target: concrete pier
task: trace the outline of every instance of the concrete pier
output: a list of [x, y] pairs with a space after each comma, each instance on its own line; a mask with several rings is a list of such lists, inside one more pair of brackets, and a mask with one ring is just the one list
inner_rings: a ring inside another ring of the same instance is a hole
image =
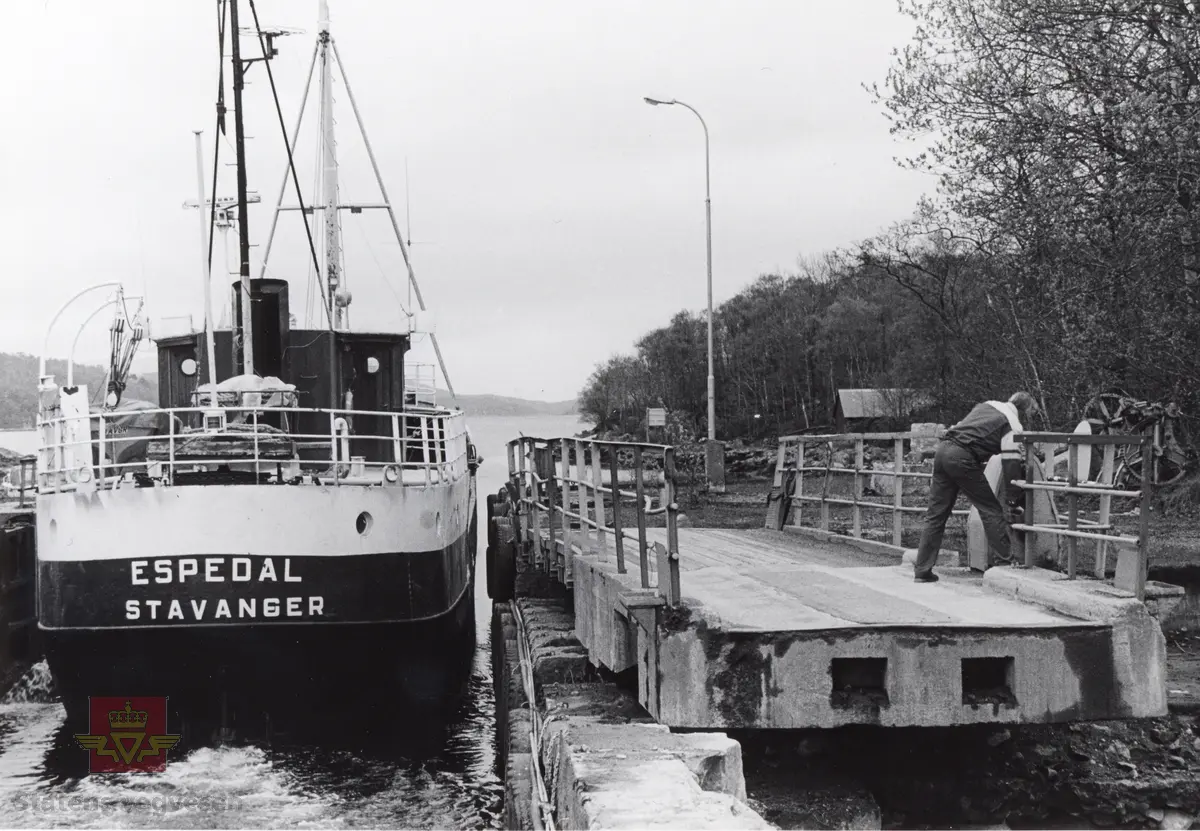
[[[773, 827], [747, 805], [740, 744], [721, 732], [677, 734], [654, 722], [631, 695], [613, 683], [600, 678], [574, 634], [568, 598], [562, 590], [550, 591], [537, 574], [519, 574], [514, 605], [496, 603], [493, 624], [497, 712], [505, 792], [505, 828], [534, 829], [545, 827], [544, 816], [552, 813], [558, 828], [712, 828], [763, 829]], [[513, 611], [521, 615], [534, 689], [532, 700], [522, 679], [520, 635]]]
[[[641, 589], [637, 574], [620, 574], [611, 552], [577, 534], [554, 540], [575, 605], [575, 632], [593, 664], [618, 672], [637, 667], [639, 701], [660, 724], [684, 728], [791, 728], [870, 724], [889, 726], [943, 726], [982, 723], [1039, 723], [1155, 716], [1166, 714], [1165, 638], [1144, 604], [1100, 580], [1069, 580], [1062, 574], [1036, 568], [993, 568], [984, 573], [941, 565], [938, 584], [914, 584], [912, 570], [889, 545], [861, 546], [811, 535], [801, 528], [740, 530], [678, 529], [683, 602], [670, 609], [654, 589]], [[666, 532], [649, 529], [655, 542]]]

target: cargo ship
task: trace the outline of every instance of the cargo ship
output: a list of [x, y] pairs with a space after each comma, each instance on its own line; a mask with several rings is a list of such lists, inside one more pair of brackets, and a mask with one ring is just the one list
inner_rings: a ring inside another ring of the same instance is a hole
[[[197, 141], [205, 296], [204, 325], [149, 333], [157, 346], [159, 402], [122, 401], [130, 354], [144, 330], [117, 289], [109, 384], [93, 395], [69, 378], [61, 386], [42, 368], [39, 379], [37, 493], [37, 617], [51, 672], [71, 719], [86, 718], [89, 696], [169, 696], [172, 706], [226, 713], [232, 699], [267, 711], [291, 704], [308, 713], [328, 704], [357, 712], [370, 702], [394, 707], [400, 694], [436, 702], [473, 646], [477, 458], [461, 410], [437, 405], [432, 375], [405, 361], [421, 314], [397, 306], [393, 331], [353, 331], [341, 247], [341, 215], [369, 208], [389, 213], [405, 263], [398, 275], [420, 293], [381, 178], [382, 201], [361, 207], [339, 200], [331, 84], [338, 57], [324, 0], [309, 78], [319, 68], [320, 188], [306, 204], [285, 135], [292, 206], [278, 202], [274, 217], [293, 216], [304, 224], [322, 307], [316, 320], [298, 325], [288, 280], [251, 274], [242, 94], [245, 71], [259, 61], [268, 72], [279, 32], [248, 25], [237, 0], [223, 0], [220, 15], [222, 66], [231, 65], [237, 198], [221, 199], [206, 189]], [[210, 285], [212, 237], [221, 217], [238, 228], [240, 265], [230, 291], [228, 328], [214, 326]], [[223, 78], [217, 121], [225, 129]], [[213, 170], [223, 164], [217, 140]]]

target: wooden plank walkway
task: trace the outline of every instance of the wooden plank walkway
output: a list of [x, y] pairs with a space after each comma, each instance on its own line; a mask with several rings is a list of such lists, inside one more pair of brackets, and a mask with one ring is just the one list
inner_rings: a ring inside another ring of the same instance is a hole
[[[574, 589], [576, 632], [593, 662], [616, 672], [637, 669], [639, 702], [661, 723], [686, 728], [767, 728], [832, 727], [853, 723], [895, 726], [1053, 722], [1162, 715], [1166, 710], [1165, 665], [1161, 631], [1139, 600], [1115, 594], [1109, 585], [1034, 568], [994, 568], [985, 575], [965, 568], [938, 566], [939, 583], [914, 583], [912, 565], [903, 565], [898, 554], [813, 535], [802, 530], [678, 528], [681, 603], [668, 609], [657, 592], [656, 544], [666, 544], [666, 529], [647, 529], [649, 590], [641, 586], [638, 543], [625, 541], [625, 573], [618, 573], [612, 536], [601, 546], [575, 529], [566, 535], [555, 527], [556, 558], [549, 564]], [[548, 549], [549, 529], [541, 527], [539, 551]]]
[[[683, 528], [678, 531], [684, 604], [718, 618], [724, 628], [745, 631], [787, 631], [876, 627], [1029, 628], [1095, 628], [1103, 624], [1073, 618], [985, 591], [981, 574], [962, 568], [940, 568], [941, 581], [935, 584], [915, 584], [910, 566], [902, 566], [895, 555], [867, 552], [843, 543], [814, 539], [797, 532], [762, 529], [735, 529]], [[595, 555], [600, 562], [616, 562], [611, 544], [601, 549], [574, 530], [570, 537], [574, 552]], [[627, 573], [637, 574], [637, 546], [627, 541], [625, 551]], [[666, 543], [666, 530], [657, 528], [646, 531], [650, 543]], [[656, 563], [650, 555], [651, 585], [657, 585]]]

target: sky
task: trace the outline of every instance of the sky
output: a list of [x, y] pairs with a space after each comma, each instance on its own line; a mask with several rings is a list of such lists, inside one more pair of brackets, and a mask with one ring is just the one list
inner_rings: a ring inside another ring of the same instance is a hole
[[[330, 0], [332, 32], [400, 227], [411, 225], [413, 265], [456, 391], [552, 400], [574, 398], [593, 368], [684, 308], [699, 311], [706, 305], [704, 134], [695, 115], [681, 107], [648, 107], [642, 96], [686, 101], [704, 116], [710, 135], [714, 303], [719, 305], [763, 273], [795, 273], [799, 260], [867, 238], [911, 213], [919, 197], [935, 188], [931, 177], [899, 168], [893, 159], [908, 153], [862, 85], [883, 82], [894, 50], [913, 32], [893, 0], [632, 0], [401, 2]], [[0, 92], [9, 127], [0, 133], [5, 185], [0, 236], [6, 256], [0, 350], [40, 353], [50, 319], [63, 301], [93, 283], [119, 279], [130, 296], [144, 296], [153, 333], [203, 321], [202, 257], [197, 214], [183, 203], [198, 198], [194, 130], [203, 130], [205, 176], [211, 176], [218, 64], [216, 3], [211, 0], [11, 0], [6, 5], [10, 80]], [[384, 211], [342, 216], [351, 328], [396, 332], [410, 303], [399, 247]], [[263, 199], [249, 210], [252, 274], [257, 277], [287, 156], [262, 63], [251, 68], [245, 98], [248, 186]], [[280, 40], [272, 67], [289, 132], [295, 122], [317, 33], [318, 0], [257, 0], [262, 26], [297, 30]], [[341, 200], [381, 202], [340, 72], [333, 85]], [[284, 212], [266, 274], [290, 280], [293, 308], [303, 325], [312, 283], [300, 214]], [[107, 295], [99, 290], [72, 305], [50, 335], [48, 353], [65, 356], [80, 327]], [[306, 203], [313, 199], [317, 100], [310, 98], [295, 156]], [[215, 313], [226, 303], [237, 251], [236, 232], [228, 235], [229, 269], [218, 236], [213, 281]], [[82, 330], [76, 360], [107, 362], [107, 313]], [[219, 166], [220, 194], [235, 194], [231, 115]], [[413, 346], [417, 361], [434, 361], [426, 335]], [[134, 370], [154, 372], [153, 349], [144, 348]], [[248, 2], [242, 0], [242, 26], [251, 25]]]

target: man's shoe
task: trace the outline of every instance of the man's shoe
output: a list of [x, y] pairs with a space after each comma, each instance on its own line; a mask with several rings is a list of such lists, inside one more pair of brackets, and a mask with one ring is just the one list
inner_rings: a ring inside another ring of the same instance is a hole
[[934, 573], [931, 572], [923, 575], [915, 575], [914, 581], [918, 583], [933, 583], [938, 581], [939, 577]]

